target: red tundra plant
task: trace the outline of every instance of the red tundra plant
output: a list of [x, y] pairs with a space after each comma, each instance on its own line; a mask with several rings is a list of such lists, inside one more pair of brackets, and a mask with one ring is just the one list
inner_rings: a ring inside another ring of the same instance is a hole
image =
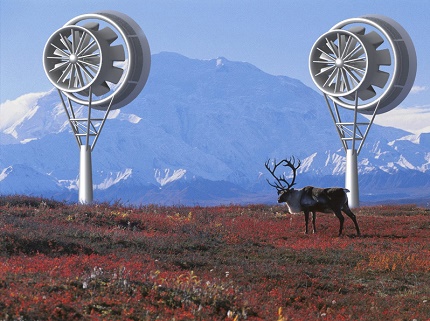
[[430, 260], [429, 242], [430, 223], [428, 210], [411, 205], [363, 207], [355, 211], [364, 236], [356, 238], [353, 223], [345, 220], [344, 236], [337, 237], [337, 220], [333, 215], [320, 214], [317, 219], [318, 234], [305, 235], [303, 230], [304, 216], [286, 214], [285, 207], [264, 205], [201, 207], [168, 207], [156, 206], [128, 207], [117, 204], [76, 205], [19, 196], [0, 197], [0, 320], [237, 320], [426, 320], [430, 314], [429, 292]]

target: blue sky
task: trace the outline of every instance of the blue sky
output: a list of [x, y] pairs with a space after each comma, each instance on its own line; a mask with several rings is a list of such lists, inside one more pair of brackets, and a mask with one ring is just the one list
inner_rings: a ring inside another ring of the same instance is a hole
[[315, 40], [337, 23], [345, 19], [367, 14], [380, 14], [388, 16], [399, 22], [409, 33], [415, 45], [418, 58], [418, 70], [413, 94], [410, 94], [402, 104], [402, 108], [419, 107], [424, 106], [430, 110], [430, 21], [428, 17], [430, 10], [430, 1], [424, 0], [370, 0], [353, 1], [327, 0], [323, 1], [297, 0], [286, 1], [274, 0], [247, 1], [243, 0], [87, 0], [1, 0], [0, 5], [0, 58], [1, 76], [0, 98], [2, 103], [8, 100], [13, 100], [26, 93], [47, 91], [52, 88], [44, 73], [42, 63], [42, 54], [45, 43], [51, 34], [72, 18], [80, 14], [109, 9], [124, 12], [137, 21], [144, 31], [149, 41], [152, 53], [167, 51], [177, 52], [191, 58], [210, 59], [222, 56], [230, 60], [248, 62], [271, 74], [289, 76], [298, 79], [315, 89], [308, 70], [308, 54]]

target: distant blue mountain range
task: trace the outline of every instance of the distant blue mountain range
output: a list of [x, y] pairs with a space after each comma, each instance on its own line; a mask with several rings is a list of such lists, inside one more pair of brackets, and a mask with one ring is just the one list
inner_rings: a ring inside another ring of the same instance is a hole
[[[276, 191], [266, 183], [266, 178], [270, 178], [263, 164], [269, 158], [280, 159], [294, 155], [303, 162], [296, 179], [298, 188], [310, 184], [323, 186], [344, 184], [345, 154], [322, 96], [296, 79], [268, 74], [248, 63], [230, 61], [222, 57], [210, 60], [190, 59], [175, 53], [161, 53], [153, 55], [150, 77], [141, 95], [129, 105], [110, 114], [93, 154], [93, 177], [96, 201], [119, 201], [138, 205], [150, 203], [162, 204], [213, 205], [223, 203], [264, 203], [277, 201]], [[24, 116], [0, 132], [0, 194], [20, 193], [76, 201], [79, 164], [79, 151], [62, 108], [57, 91], [22, 96], [14, 102], [27, 110]], [[411, 202], [426, 203], [430, 195], [430, 134], [415, 135], [398, 129], [373, 125], [359, 158], [360, 198], [364, 204], [375, 202]]]

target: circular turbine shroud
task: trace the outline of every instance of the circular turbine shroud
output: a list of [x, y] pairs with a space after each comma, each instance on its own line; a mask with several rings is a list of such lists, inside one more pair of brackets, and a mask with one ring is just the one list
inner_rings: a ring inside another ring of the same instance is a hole
[[416, 73], [416, 55], [412, 41], [406, 31], [396, 22], [390, 18], [379, 15], [370, 15], [358, 18], [348, 19], [339, 23], [318, 39], [313, 46], [309, 58], [309, 69], [314, 82], [320, 90], [326, 94], [336, 103], [348, 109], [355, 109], [355, 95], [358, 95], [357, 108], [360, 113], [372, 114], [377, 106], [377, 113], [386, 112], [396, 107], [407, 95], [412, 87]]
[[[115, 11], [103, 11], [97, 13], [81, 15], [69, 21], [49, 38], [45, 46], [43, 57], [44, 68], [49, 80], [70, 99], [82, 105], [90, 105], [95, 109], [106, 110], [111, 103], [111, 109], [121, 108], [136, 98], [146, 83], [149, 73], [151, 58], [149, 44], [142, 30], [135, 21], [126, 15]], [[90, 89], [92, 94], [90, 98]]]

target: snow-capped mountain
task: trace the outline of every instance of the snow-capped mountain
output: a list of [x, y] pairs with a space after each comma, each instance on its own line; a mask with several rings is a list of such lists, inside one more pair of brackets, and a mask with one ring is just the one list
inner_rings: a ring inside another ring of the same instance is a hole
[[[150, 76], [147, 85], [137, 99], [122, 109], [111, 112], [93, 154], [93, 180], [96, 201], [115, 200], [134, 203], [191, 204], [214, 204], [224, 202], [264, 202], [276, 199], [276, 192], [266, 183], [267, 173], [263, 163], [269, 158], [282, 158], [294, 155], [303, 161], [296, 181], [299, 187], [307, 184], [320, 185], [344, 185], [345, 154], [322, 96], [299, 81], [285, 76], [270, 75], [247, 63], [230, 61], [224, 58], [209, 60], [195, 60], [173, 53], [160, 53], [153, 56]], [[0, 194], [21, 193], [75, 200], [77, 193], [79, 151], [56, 91], [25, 95], [14, 101], [8, 101], [1, 106], [0, 131]], [[430, 195], [430, 134], [413, 135], [401, 130], [373, 125], [359, 158], [360, 196], [363, 201], [412, 198], [423, 199]]]

